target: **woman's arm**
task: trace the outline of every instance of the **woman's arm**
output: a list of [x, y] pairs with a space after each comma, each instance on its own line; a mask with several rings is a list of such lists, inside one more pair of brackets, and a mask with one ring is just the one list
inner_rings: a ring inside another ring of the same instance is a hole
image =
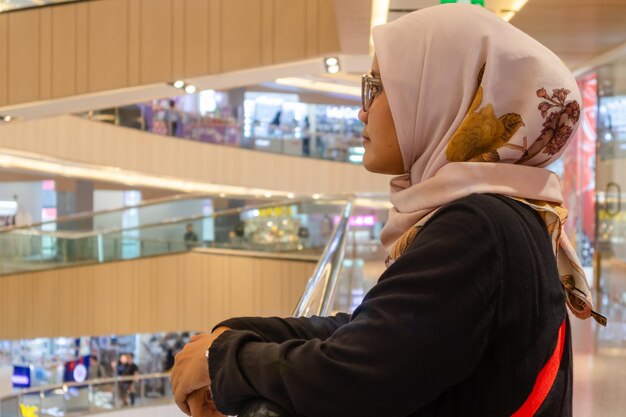
[[325, 340], [315, 338], [288, 340], [281, 343], [269, 343], [253, 331], [224, 332], [210, 347], [209, 366], [213, 396], [219, 410], [225, 414], [236, 415], [249, 400], [265, 398], [294, 414], [315, 417], [349, 416], [369, 417], [405, 416], [433, 400], [449, 387], [465, 379], [473, 372], [487, 345], [493, 328], [502, 270], [499, 242], [488, 215], [474, 205], [459, 201], [441, 209], [422, 230], [405, 255], [399, 258], [384, 274], [353, 315], [350, 322], [339, 327]]
[[307, 340], [314, 339], [319, 339], [324, 340], [331, 336], [338, 328], [348, 323], [350, 319], [350, 315], [346, 313], [340, 313], [334, 316], [326, 317], [315, 316], [311, 317], [290, 318], [268, 317], [270, 318], [250, 317], [233, 318], [222, 322], [215, 326], [213, 331], [220, 327], [227, 327], [233, 330], [245, 330], [253, 332], [259, 336], [265, 342], [281, 343], [288, 340], [297, 339]]

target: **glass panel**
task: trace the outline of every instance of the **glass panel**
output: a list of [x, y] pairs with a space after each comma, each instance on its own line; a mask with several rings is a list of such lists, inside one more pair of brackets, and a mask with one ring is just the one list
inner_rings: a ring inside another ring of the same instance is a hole
[[94, 412], [110, 410], [115, 408], [117, 399], [117, 389], [115, 383], [107, 383], [105, 384], [101, 384], [93, 385], [91, 390], [89, 399], [90, 405], [90, 410]]
[[64, 231], [46, 232], [26, 229], [0, 233], [0, 273], [4, 274], [87, 264], [182, 252], [201, 247], [247, 250], [277, 253], [321, 254], [328, 239], [328, 231], [322, 225], [326, 218], [334, 218], [340, 213], [346, 201], [314, 200], [303, 202], [294, 202], [290, 200], [272, 206], [268, 205], [216, 213], [208, 216], [197, 214], [191, 217], [179, 217], [175, 220], [163, 220], [155, 224], [126, 227], [108, 232], [92, 232]]
[[380, 242], [380, 231], [386, 221], [388, 212], [385, 202], [377, 206], [357, 205], [350, 218], [347, 234], [345, 253], [338, 279], [330, 313], [345, 312], [351, 313], [362, 301], [364, 296], [375, 284], [385, 269], [385, 261], [386, 253]]
[[150, 406], [170, 403], [172, 396], [171, 389], [168, 377], [159, 377], [157, 378], [144, 379], [137, 390], [137, 394], [140, 399], [141, 405]]
[[626, 56], [606, 66], [599, 68], [597, 73], [598, 99], [597, 128], [598, 142], [596, 182], [597, 222], [597, 249], [599, 253], [599, 285], [602, 296], [600, 309], [609, 316], [609, 326], [599, 329], [599, 348], [622, 348], [626, 347], [626, 271], [626, 194], [624, 188], [626, 184], [626, 77]]
[[[42, 405], [39, 393], [34, 393], [30, 394], [22, 395], [21, 394], [19, 404], [19, 416], [36, 415], [42, 416], [46, 416], [42, 409]], [[2, 415], [4, 416], [4, 412]]]
[[189, 140], [303, 157], [311, 157], [360, 164], [364, 151], [361, 141], [362, 124], [358, 117], [360, 97], [354, 96], [354, 102], [346, 101], [346, 105], [314, 104], [300, 102], [298, 94], [289, 94], [251, 91], [255, 87], [250, 87], [243, 97], [243, 103], [239, 104], [240, 92], [206, 90], [183, 96], [115, 108], [92, 111], [78, 115], [92, 120]]
[[18, 397], [11, 397], [0, 400], [0, 416], [13, 417], [21, 417], [19, 409], [19, 402]]

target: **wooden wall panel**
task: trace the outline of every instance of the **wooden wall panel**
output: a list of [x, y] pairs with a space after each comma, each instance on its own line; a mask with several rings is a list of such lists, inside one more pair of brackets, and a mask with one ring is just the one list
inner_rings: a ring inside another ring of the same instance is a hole
[[0, 106], [43, 100], [147, 84], [169, 82], [181, 78], [189, 78], [298, 60], [339, 51], [339, 40], [332, 0], [137, 0], [100, 0], [4, 14], [0, 17]]
[[179, 302], [178, 293], [182, 280], [187, 286], [187, 277], [182, 277], [180, 273], [180, 257], [160, 257], [146, 261], [153, 272], [151, 285], [148, 292], [148, 288], [143, 296], [147, 297], [151, 297], [150, 300], [154, 307], [152, 314], [152, 327], [169, 330], [178, 328], [180, 314], [178, 310], [180, 306]]
[[38, 100], [40, 80], [39, 72], [40, 64], [40, 10], [35, 9], [8, 14], [8, 103], [18, 103]]
[[51, 76], [52, 70], [52, 10], [49, 8], [42, 8], [40, 11], [40, 37], [39, 41], [40, 63], [39, 71], [40, 81], [39, 99], [45, 100], [51, 98], [52, 94]]
[[75, 30], [76, 34], [76, 94], [81, 94], [89, 91], [88, 79], [89, 73], [88, 61], [89, 61], [89, 4], [84, 1], [73, 6], [76, 10]]
[[331, 53], [336, 53], [340, 52], [339, 36], [335, 14], [333, 0], [318, 0], [319, 13], [318, 26], [318, 54]]
[[289, 261], [210, 254], [187, 253], [145, 259], [0, 277], [0, 339], [66, 336], [121, 334], [146, 332], [194, 330], [207, 331], [224, 318], [243, 315], [288, 316], [303, 292], [305, 282], [315, 266], [314, 262]]
[[8, 32], [8, 14], [0, 14], [0, 106], [8, 105]]
[[208, 74], [209, 62], [209, 2], [205, 0], [185, 0], [184, 15], [184, 77], [194, 77]]
[[213, 74], [220, 73], [222, 60], [221, 61], [222, 51], [221, 39], [222, 21], [222, 4], [221, 0], [209, 0], [209, 19], [208, 21], [209, 31], [208, 35], [209, 39], [209, 59], [208, 68], [209, 74]]
[[306, 0], [306, 56], [318, 56], [318, 43], [319, 39], [318, 30], [319, 13], [318, 0]]
[[127, 0], [109, 0], [103, 1], [88, 2], [88, 91], [100, 91], [126, 87], [128, 83], [128, 13]]
[[139, 85], [140, 81], [140, 33], [141, 11], [141, 3], [135, 0], [127, 2], [128, 8], [128, 85], [131, 86]]
[[119, 288], [114, 286], [115, 282], [112, 278], [112, 274], [115, 264], [105, 264], [90, 270], [84, 270], [83, 276], [90, 278], [91, 289], [87, 296], [91, 301], [91, 308], [89, 312], [93, 325], [91, 334], [108, 334], [113, 333], [115, 327], [114, 314], [116, 307], [114, 301]]
[[51, 74], [52, 89], [51, 94], [53, 98], [63, 97], [76, 94], [76, 27], [77, 9], [75, 5], [70, 5], [51, 8], [52, 16], [52, 63]]
[[[61, 317], [59, 313], [61, 306], [59, 298], [59, 279], [57, 271], [52, 271], [42, 279], [37, 279], [36, 285], [34, 285], [31, 297], [32, 303], [33, 330], [34, 334], [59, 333], [59, 321]], [[33, 274], [28, 274], [26, 278], [30, 280], [36, 279]]]
[[140, 80], [141, 84], [147, 84], [167, 81], [171, 81], [173, 77], [172, 62], [173, 55], [172, 54], [173, 36], [172, 25], [172, 4], [171, 0], [141, 0], [140, 47], [141, 51], [140, 64]]
[[274, 55], [274, 63], [278, 63], [301, 60], [305, 58], [307, 42], [306, 38], [307, 24], [307, 0], [274, 0], [275, 10], [280, 12], [280, 18], [275, 19], [273, 23], [274, 33], [273, 45]]
[[275, 0], [262, 0], [261, 5], [261, 19], [262, 23], [261, 28], [261, 65], [271, 65], [274, 61], [275, 57], [274, 50], [274, 41], [275, 29], [274, 31], [275, 4]]
[[229, 0], [223, 2], [221, 6], [222, 10], [221, 51], [222, 71], [226, 72], [239, 69], [256, 67], [261, 65], [261, 0]]
[[185, 17], [187, 14], [185, 3], [179, 0], [178, 7], [172, 7], [170, 19], [171, 19], [172, 31], [172, 56], [171, 60], [172, 70], [170, 77], [173, 80], [185, 78], [184, 68], [185, 52]]

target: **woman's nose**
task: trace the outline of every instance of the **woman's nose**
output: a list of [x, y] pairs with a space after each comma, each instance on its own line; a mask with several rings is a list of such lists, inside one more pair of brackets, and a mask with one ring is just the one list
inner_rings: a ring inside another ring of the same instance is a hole
[[360, 109], [358, 113], [358, 119], [362, 122], [366, 124], [367, 124], [368, 116], [368, 112], [363, 111], [363, 109]]

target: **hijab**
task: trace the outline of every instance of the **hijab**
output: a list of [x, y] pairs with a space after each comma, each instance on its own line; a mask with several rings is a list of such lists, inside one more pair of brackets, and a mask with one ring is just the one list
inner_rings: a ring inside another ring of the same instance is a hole
[[544, 221], [552, 242], [561, 280], [567, 293], [566, 302], [575, 317], [586, 318], [593, 315], [597, 321], [606, 323], [606, 319], [594, 312], [590, 290], [581, 265], [563, 229], [566, 217], [559, 179], [554, 173], [544, 168], [559, 158], [579, 124], [581, 99], [575, 78], [559, 58], [540, 43], [482, 7], [465, 4], [445, 4], [416, 11], [387, 24], [373, 28], [373, 37], [382, 80], [391, 111], [403, 159], [405, 174], [391, 179], [390, 200], [393, 206], [381, 235], [382, 244], [391, 252], [391, 260], [400, 256], [425, 222], [443, 205], [473, 193], [495, 193], [513, 198], [535, 209]]

